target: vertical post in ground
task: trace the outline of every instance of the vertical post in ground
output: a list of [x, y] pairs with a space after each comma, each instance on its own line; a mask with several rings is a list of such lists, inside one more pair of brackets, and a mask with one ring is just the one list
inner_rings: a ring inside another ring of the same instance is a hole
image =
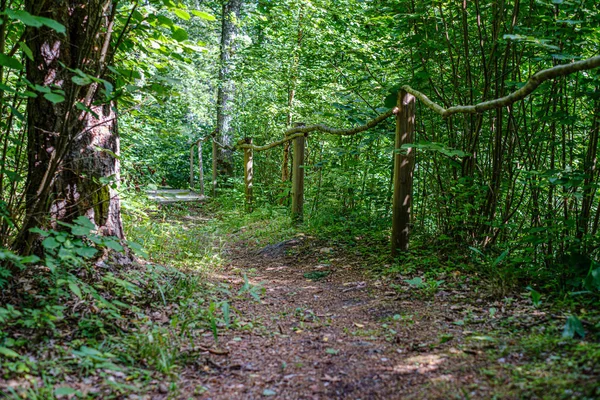
[[214, 137], [213, 139], [212, 144], [212, 193], [213, 197], [216, 197], [217, 187], [217, 175], [218, 177], [217, 168], [217, 151], [218, 153], [217, 145], [214, 141]]
[[391, 250], [393, 256], [400, 252], [408, 251], [409, 243], [412, 197], [413, 185], [414, 157], [414, 148], [402, 149], [403, 144], [414, 143], [415, 101], [415, 97], [402, 89], [398, 94], [396, 120], [396, 131], [394, 157], [393, 202], [393, 212]]
[[199, 193], [200, 195], [204, 195], [204, 171], [203, 167], [202, 146], [202, 140], [199, 140], [197, 145], [199, 170]]
[[194, 188], [194, 147], [193, 143], [190, 147], [190, 189], [193, 190]]
[[[246, 212], [252, 212], [253, 194], [253, 148], [244, 148], [244, 170], [245, 192]], [[252, 145], [252, 138], [246, 138], [245, 143], [251, 145]]]
[[[302, 222], [303, 220], [304, 184], [304, 165], [305, 143], [305, 136], [299, 136], [294, 139], [292, 181], [292, 220], [295, 222]], [[304, 123], [298, 123], [294, 126], [299, 127], [304, 126]]]

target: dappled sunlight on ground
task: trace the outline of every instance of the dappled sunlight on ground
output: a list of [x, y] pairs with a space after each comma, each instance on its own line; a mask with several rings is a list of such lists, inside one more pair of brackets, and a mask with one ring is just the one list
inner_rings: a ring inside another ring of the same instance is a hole
[[434, 354], [427, 354], [423, 355], [419, 355], [406, 358], [403, 362], [395, 365], [391, 371], [401, 374], [409, 374], [413, 373], [424, 374], [437, 371], [447, 359], [442, 356]]

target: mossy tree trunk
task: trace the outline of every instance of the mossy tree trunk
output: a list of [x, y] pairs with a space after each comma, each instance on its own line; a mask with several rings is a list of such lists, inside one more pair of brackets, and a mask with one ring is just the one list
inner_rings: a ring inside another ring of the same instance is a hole
[[41, 2], [34, 0], [26, 0], [25, 8], [29, 13], [53, 19], [66, 26], [66, 34], [61, 34], [47, 27], [29, 28], [26, 41], [33, 54], [33, 59], [27, 62], [27, 79], [34, 84], [48, 88], [65, 97], [62, 101], [56, 97], [40, 95], [29, 99], [27, 104], [28, 172], [26, 187], [26, 215], [14, 244], [15, 248], [25, 254], [30, 253], [35, 242], [35, 235], [30, 232], [30, 228], [48, 226], [49, 218], [69, 223], [82, 214], [94, 222], [100, 234], [124, 238], [120, 211], [120, 204], [116, 189], [120, 179], [118, 134], [115, 102], [106, 100], [108, 85], [94, 83], [90, 80], [72, 79], [77, 74], [72, 71], [78, 69], [95, 78], [101, 78], [111, 57], [110, 46], [115, 10], [112, 0], [84, 0]]

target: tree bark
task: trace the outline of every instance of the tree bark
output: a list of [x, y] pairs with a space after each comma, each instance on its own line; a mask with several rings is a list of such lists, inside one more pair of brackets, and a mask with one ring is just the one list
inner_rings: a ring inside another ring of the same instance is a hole
[[[298, 13], [298, 20], [296, 40], [295, 41], [292, 52], [292, 61], [290, 69], [291, 69], [288, 93], [288, 105], [286, 120], [286, 128], [288, 129], [292, 127], [294, 102], [297, 86], [300, 61], [300, 54], [303, 36], [302, 22], [303, 16], [303, 4], [300, 3]], [[289, 162], [290, 142], [285, 142], [283, 146], [282, 173], [282, 182], [285, 183], [290, 179], [289, 166]], [[283, 204], [284, 198], [282, 198], [280, 204]]]
[[[233, 113], [233, 107], [235, 92], [235, 85], [231, 75], [232, 69], [233, 58], [236, 48], [235, 39], [237, 34], [242, 0], [225, 0], [222, 6], [222, 25], [220, 51], [220, 59], [219, 82], [217, 97], [217, 129], [216, 140], [226, 146], [231, 146], [233, 143], [233, 129], [232, 125]], [[216, 194], [217, 176], [226, 179], [233, 176], [233, 153], [230, 149], [213, 146], [213, 155], [215, 170], [213, 174], [213, 194]]]
[[402, 147], [405, 144], [414, 143], [415, 103], [415, 97], [402, 89], [398, 95], [396, 122], [396, 133], [394, 157], [393, 200], [393, 212], [391, 250], [392, 257], [396, 255], [398, 251], [404, 252], [409, 250], [409, 241], [411, 218], [411, 211], [413, 191], [414, 149], [408, 148], [405, 153]]
[[[35, 98], [29, 98], [27, 106], [28, 174], [25, 192], [26, 198], [26, 215], [14, 244], [15, 249], [25, 254], [31, 253], [36, 236], [30, 232], [30, 228], [47, 226], [48, 217], [69, 223], [79, 216], [87, 216], [96, 226], [99, 234], [124, 238], [119, 199], [116, 190], [120, 179], [119, 146], [115, 103], [106, 99], [98, 82], [85, 85], [73, 83], [73, 70], [77, 69], [101, 79], [107, 59], [115, 14], [112, 0], [84, 0], [44, 2], [26, 0], [25, 6], [27, 12], [56, 20], [66, 27], [66, 36], [46, 27], [29, 28], [26, 41], [33, 54], [33, 59], [27, 62], [27, 79], [34, 84], [63, 91], [65, 101], [54, 103], [41, 94]], [[74, 106], [80, 103], [90, 110], [85, 112]]]

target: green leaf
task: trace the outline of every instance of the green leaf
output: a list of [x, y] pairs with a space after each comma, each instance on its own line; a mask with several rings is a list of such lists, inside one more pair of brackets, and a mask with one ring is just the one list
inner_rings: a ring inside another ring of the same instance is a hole
[[11, 105], [9, 105], [12, 115], [13, 115], [19, 120], [23, 122], [26, 120], [24, 115], [19, 111]]
[[34, 255], [30, 255], [30, 256], [23, 257], [20, 261], [21, 263], [26, 264], [31, 263], [35, 263], [40, 261], [40, 259], [38, 256]]
[[209, 21], [215, 21], [216, 19], [214, 16], [208, 13], [201, 11], [197, 10], [193, 10], [192, 13], [193, 15], [206, 20]]
[[42, 17], [35, 17], [46, 26], [54, 30], [59, 33], [65, 34], [66, 30], [65, 26], [58, 22], [48, 18]]
[[78, 285], [73, 282], [69, 282], [68, 286], [71, 291], [74, 294], [79, 298], [81, 299], [82, 297], [82, 293]]
[[56, 248], [60, 246], [60, 244], [54, 237], [50, 236], [51, 237], [48, 237], [42, 241], [42, 245], [45, 249], [50, 250], [56, 249]]
[[98, 250], [92, 247], [81, 247], [76, 249], [76, 253], [82, 257], [87, 258], [91, 258], [96, 254]]
[[583, 338], [585, 335], [585, 331], [581, 322], [576, 316], [569, 316], [563, 329], [562, 337], [567, 338], [573, 338], [576, 334]]
[[54, 104], [57, 104], [65, 101], [65, 100], [64, 96], [54, 93], [46, 93], [45, 95], [44, 93], [44, 98], [46, 98], [46, 99]]
[[71, 79], [75, 84], [81, 86], [85, 86], [90, 84], [93, 82], [88, 77], [74, 76]]
[[509, 253], [509, 251], [507, 250], [505, 250], [492, 262], [492, 266], [495, 267], [499, 265]]
[[339, 353], [339, 350], [332, 348], [327, 348], [325, 352], [328, 354], [335, 355]]
[[[116, 159], [120, 160], [122, 158], [121, 157], [112, 151], [108, 149], [97, 146], [94, 146], [94, 149], [99, 152], [104, 153], [105, 153]], [[103, 182], [103, 180], [109, 180], [105, 178], [100, 178], [100, 182], [106, 184], [112, 183], [110, 182]]]
[[264, 389], [263, 394], [262, 392], [263, 396], [275, 396], [277, 394], [274, 390], [268, 389]]
[[127, 245], [128, 247], [133, 250], [136, 255], [143, 258], [148, 258], [149, 256], [145, 249], [144, 250], [143, 246], [135, 242], [129, 241], [128, 240]]
[[78, 236], [83, 236], [87, 235], [96, 228], [95, 224], [90, 221], [87, 217], [83, 216], [79, 216], [78, 218], [74, 220], [75, 225], [71, 229], [72, 234]]
[[424, 283], [422, 278], [420, 277], [414, 277], [416, 278], [405, 280], [406, 284], [407, 283], [411, 286], [416, 288], [420, 288], [424, 286]]
[[172, 11], [180, 18], [187, 21], [188, 20], [192, 17], [190, 15], [187, 11], [180, 9], [173, 9]]
[[531, 298], [533, 305], [537, 307], [538, 306], [541, 304], [541, 294], [529, 286], [528, 285], [527, 289], [531, 294]]
[[13, 57], [0, 53], [0, 65], [5, 66], [5, 67], [17, 70], [23, 70], [23, 66], [20, 61]]
[[229, 303], [225, 301], [222, 305], [221, 307], [223, 315], [223, 318], [225, 322], [226, 327], [229, 327], [230, 325], [230, 310]]
[[39, 20], [39, 18], [32, 15], [25, 11], [19, 10], [6, 10], [6, 15], [13, 20], [17, 20], [28, 26], [36, 27], [40, 27], [44, 24]]
[[102, 80], [105, 90], [105, 93], [106, 97], [109, 97], [114, 89], [114, 87], [111, 83], [106, 80]]
[[8, 86], [4, 84], [0, 84], [0, 90], [11, 93], [16, 93], [16, 90], [12, 87]]
[[57, 387], [54, 392], [55, 395], [58, 396], [63, 396], [77, 394], [78, 392], [77, 390], [69, 387]]
[[91, 109], [84, 104], [80, 102], [76, 102], [75, 106], [78, 110], [87, 112], [89, 113], [96, 118], [99, 118], [99, 116]]
[[169, 18], [165, 16], [161, 15], [160, 15], [158, 16], [157, 17], [157, 21], [163, 26], [171, 28], [174, 24], [174, 22]]
[[36, 227], [37, 228], [31, 228], [29, 231], [33, 233], [36, 233], [43, 237], [47, 237], [49, 234], [48, 232]]
[[5, 355], [3, 356], [11, 358], [15, 358], [19, 357], [19, 354], [12, 350], [8, 348], [0, 346], [0, 354]]
[[46, 17], [34, 16], [27, 12], [22, 10], [7, 10], [5, 13], [8, 17], [14, 20], [17, 20], [28, 26], [34, 27], [38, 28], [44, 25], [56, 31], [56, 32], [64, 34], [66, 30], [65, 26], [56, 21]]
[[19, 45], [21, 49], [30, 60], [32, 61], [34, 60], [32, 51], [29, 47], [25, 42], [19, 42]]
[[37, 84], [34, 86], [35, 90], [36, 90], [42, 93], [51, 93], [51, 89], [49, 87], [45, 86], [37, 85]]
[[113, 250], [118, 251], [120, 252], [124, 250], [124, 249], [118, 241], [110, 239], [108, 239], [104, 241], [104, 245], [109, 248]]
[[173, 29], [172, 36], [176, 41], [180, 42], [184, 41], [188, 39], [188, 34], [185, 30], [178, 27], [174, 27]]

